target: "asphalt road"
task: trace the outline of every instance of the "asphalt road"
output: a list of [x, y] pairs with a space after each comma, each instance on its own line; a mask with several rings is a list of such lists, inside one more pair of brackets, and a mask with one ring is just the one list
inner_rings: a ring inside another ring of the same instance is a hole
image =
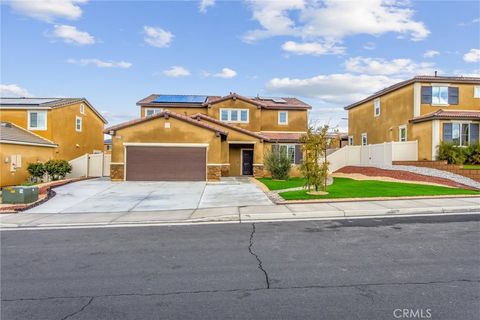
[[478, 215], [452, 217], [355, 220], [342, 222], [322, 221], [280, 223], [228, 224], [180, 226], [21, 231], [5, 231], [1, 233], [1, 319], [299, 319], [421, 319], [478, 319], [480, 312], [480, 225]]

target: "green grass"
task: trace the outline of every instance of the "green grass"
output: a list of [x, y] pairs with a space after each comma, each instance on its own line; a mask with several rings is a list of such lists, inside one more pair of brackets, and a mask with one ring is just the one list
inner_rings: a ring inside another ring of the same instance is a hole
[[480, 170], [480, 165], [463, 165], [464, 170], [465, 169], [474, 170]]
[[289, 178], [291, 179], [285, 181], [277, 180], [273, 180], [270, 178], [259, 178], [258, 180], [264, 184], [265, 185], [266, 185], [269, 190], [279, 190], [292, 188], [301, 187], [305, 185], [305, 181], [307, 181], [303, 178]]
[[327, 199], [350, 198], [383, 197], [418, 196], [449, 195], [454, 195], [473, 194], [480, 195], [480, 192], [476, 191], [456, 188], [450, 188], [437, 186], [408, 183], [403, 183], [367, 180], [360, 181], [347, 178], [334, 178], [334, 183], [327, 187], [328, 195], [308, 195], [305, 190], [292, 191], [280, 193], [280, 196], [287, 200]]

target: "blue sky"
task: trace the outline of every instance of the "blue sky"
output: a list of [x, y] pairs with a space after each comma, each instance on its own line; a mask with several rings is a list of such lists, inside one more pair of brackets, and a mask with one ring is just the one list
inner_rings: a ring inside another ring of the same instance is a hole
[[440, 75], [479, 76], [480, 69], [480, 1], [427, 1], [415, 2], [402, 0], [326, 1], [291, 0], [277, 1], [113, 1], [51, 0], [35, 1], [11, 0], [1, 2], [1, 92], [2, 96], [85, 97], [113, 124], [139, 116], [137, 101], [152, 93], [206, 94], [225, 95], [232, 91], [243, 95], [296, 96], [312, 105], [311, 120], [345, 129], [345, 114], [342, 107], [389, 85], [417, 74], [432, 74], [437, 69]]

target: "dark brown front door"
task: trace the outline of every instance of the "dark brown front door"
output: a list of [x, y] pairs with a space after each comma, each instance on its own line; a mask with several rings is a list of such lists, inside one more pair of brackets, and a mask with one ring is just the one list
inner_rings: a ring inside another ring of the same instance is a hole
[[133, 181], [206, 181], [206, 148], [202, 147], [185, 147], [127, 146], [126, 153], [126, 180]]
[[242, 175], [253, 175], [253, 150], [242, 150]]

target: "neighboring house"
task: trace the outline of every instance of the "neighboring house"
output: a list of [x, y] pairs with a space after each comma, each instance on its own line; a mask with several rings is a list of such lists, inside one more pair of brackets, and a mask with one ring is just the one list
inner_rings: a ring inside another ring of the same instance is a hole
[[94, 107], [85, 98], [0, 98], [0, 120], [12, 123], [48, 140], [53, 142], [58, 146], [53, 154], [53, 158], [58, 159], [70, 160], [85, 154], [104, 150], [103, 141], [103, 129], [106, 121]]
[[309, 105], [295, 98], [276, 98], [246, 97], [232, 93], [226, 96], [152, 95], [136, 103], [140, 108], [140, 118], [105, 129], [105, 133], [112, 135], [112, 151], [111, 178], [115, 180], [217, 180], [222, 176], [264, 176], [264, 154], [275, 144], [290, 157], [293, 164], [300, 163], [302, 156], [299, 138], [307, 130]]
[[52, 158], [57, 147], [53, 142], [20, 127], [8, 122], [1, 121], [0, 124], [0, 187], [19, 184], [27, 180], [29, 175], [27, 169], [28, 164], [39, 161], [44, 162]]
[[418, 76], [384, 89], [362, 100], [345, 107], [348, 112], [349, 130], [348, 137], [350, 145], [362, 145], [396, 141], [418, 141], [418, 160], [435, 160], [440, 142], [450, 142], [463, 146], [479, 142], [480, 108], [480, 78], [474, 77]]
[[112, 140], [110, 139], [105, 139], [104, 142], [104, 147], [103, 152], [106, 154], [111, 154], [112, 146]]

